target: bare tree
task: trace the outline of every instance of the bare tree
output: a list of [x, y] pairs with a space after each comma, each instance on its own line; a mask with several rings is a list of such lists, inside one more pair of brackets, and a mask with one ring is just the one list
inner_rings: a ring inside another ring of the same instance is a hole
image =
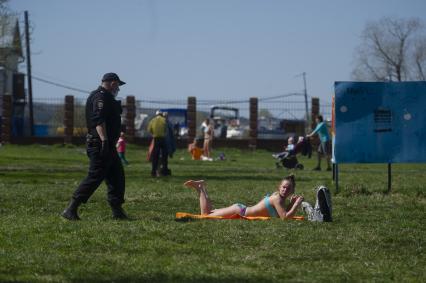
[[415, 43], [414, 60], [414, 67], [416, 72], [415, 72], [417, 76], [416, 79], [421, 80], [426, 80], [426, 76], [425, 71], [426, 73], [426, 37], [424, 37], [420, 39]]
[[4, 25], [7, 24], [8, 16], [10, 15], [10, 11], [7, 5], [8, 0], [0, 0], [0, 26], [2, 29]]
[[356, 65], [352, 73], [353, 77], [358, 80], [389, 81], [425, 80], [426, 48], [426, 40], [423, 24], [417, 18], [405, 19], [399, 19], [386, 17], [376, 22], [371, 22], [367, 24], [362, 33], [362, 42], [356, 51]]
[[9, 31], [11, 25], [17, 20], [16, 18], [17, 14], [15, 12], [11, 11], [8, 5], [9, 0], [0, 0], [0, 37], [2, 37], [6, 35]]
[[8, 10], [7, 4], [8, 0], [0, 0], [0, 11], [7, 10]]
[[9, 0], [0, 0], [0, 21], [3, 21], [9, 17], [12, 13], [8, 5]]

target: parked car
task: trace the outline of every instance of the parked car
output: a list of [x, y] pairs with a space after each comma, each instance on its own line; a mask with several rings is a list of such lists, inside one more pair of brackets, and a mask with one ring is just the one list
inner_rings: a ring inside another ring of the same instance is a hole
[[286, 134], [281, 124], [281, 119], [272, 117], [267, 117], [261, 116], [258, 120], [258, 133], [257, 131], [258, 138], [265, 139], [286, 139]]
[[239, 114], [239, 110], [238, 108], [223, 106], [212, 106], [210, 113], [210, 117], [213, 121], [214, 125], [214, 136], [217, 138], [241, 138], [243, 135], [243, 131], [240, 126]]
[[188, 135], [188, 126], [187, 109], [177, 108], [163, 108], [165, 109], [160, 109], [161, 112], [167, 112], [168, 114], [168, 121], [173, 124], [175, 137], [180, 138], [178, 137], [183, 137]]

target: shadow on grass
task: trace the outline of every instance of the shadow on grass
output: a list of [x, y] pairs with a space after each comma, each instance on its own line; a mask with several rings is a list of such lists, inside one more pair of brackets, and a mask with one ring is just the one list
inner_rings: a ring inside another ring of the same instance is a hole
[[[263, 175], [242, 175], [234, 176], [230, 175], [226, 176], [212, 175], [211, 174], [206, 177], [207, 174], [201, 175], [197, 175], [182, 175], [170, 177], [163, 177], [153, 178], [147, 175], [145, 176], [138, 176], [142, 179], [145, 180], [160, 181], [177, 183], [192, 179], [193, 180], [205, 180], [209, 181], [213, 180], [220, 181], [229, 181], [236, 182], [237, 180], [241, 180], [248, 181], [246, 180], [261, 181], [274, 181], [274, 179], [267, 175], [261, 176]], [[279, 181], [278, 177], [275, 181]], [[281, 177], [287, 176], [286, 174]]]
[[196, 283], [200, 282], [207, 283], [220, 282], [224, 283], [237, 282], [247, 282], [251, 283], [266, 282], [273, 282], [273, 280], [267, 279], [262, 277], [246, 276], [248, 277], [238, 276], [230, 276], [224, 277], [216, 276], [218, 277], [194, 276], [186, 277], [184, 276], [159, 273], [160, 274], [146, 275], [122, 276], [114, 277], [106, 279], [92, 278], [75, 278], [71, 279], [71, 282], [92, 282], [96, 283], [107, 282], [158, 282], [177, 282]]

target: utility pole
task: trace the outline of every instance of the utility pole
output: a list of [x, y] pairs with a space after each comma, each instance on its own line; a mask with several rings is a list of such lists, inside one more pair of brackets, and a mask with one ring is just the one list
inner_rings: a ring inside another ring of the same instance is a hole
[[307, 93], [306, 76], [306, 72], [304, 72], [302, 73], [304, 84], [304, 89], [305, 107], [306, 114], [305, 127], [305, 134], [308, 134], [310, 131], [308, 127], [309, 127], [309, 115], [308, 102]]
[[31, 67], [30, 46], [29, 25], [28, 15], [28, 11], [25, 11], [25, 31], [26, 45], [27, 75], [28, 93], [29, 99], [29, 103], [30, 135], [34, 137], [34, 124], [33, 109], [32, 88], [32, 82]]

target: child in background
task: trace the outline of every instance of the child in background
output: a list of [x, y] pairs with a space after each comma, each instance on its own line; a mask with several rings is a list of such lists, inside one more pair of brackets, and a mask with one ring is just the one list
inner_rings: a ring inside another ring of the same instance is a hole
[[[295, 148], [294, 142], [294, 138], [293, 137], [289, 137], [288, 139], [288, 143], [286, 147], [283, 152], [282, 152], [275, 154], [271, 155], [275, 158], [279, 159], [288, 157], [288, 156], [294, 152]], [[300, 139], [299, 140], [300, 142]]]
[[189, 144], [188, 147], [188, 151], [191, 155], [192, 156], [192, 160], [200, 160], [203, 153], [203, 149], [202, 148], [198, 146], [198, 140], [196, 137], [193, 142], [194, 143]]
[[125, 136], [124, 132], [121, 132], [120, 135], [119, 139], [116, 145], [118, 156], [119, 156], [121, 160], [124, 165], [128, 165], [130, 163], [126, 160], [125, 155], [126, 145]]

